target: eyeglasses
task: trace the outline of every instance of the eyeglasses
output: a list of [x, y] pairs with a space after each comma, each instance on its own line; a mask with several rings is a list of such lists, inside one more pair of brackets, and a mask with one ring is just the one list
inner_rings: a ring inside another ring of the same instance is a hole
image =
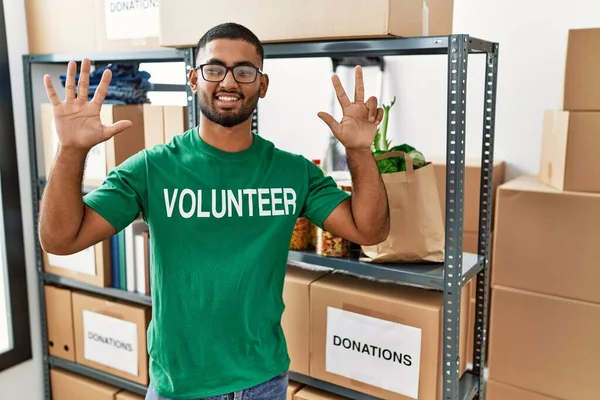
[[203, 79], [209, 82], [219, 82], [223, 81], [230, 70], [232, 71], [234, 79], [239, 83], [253, 83], [256, 79], [259, 73], [263, 74], [260, 69], [256, 67], [248, 65], [240, 65], [232, 67], [228, 67], [220, 64], [202, 64], [195, 68], [201, 71]]

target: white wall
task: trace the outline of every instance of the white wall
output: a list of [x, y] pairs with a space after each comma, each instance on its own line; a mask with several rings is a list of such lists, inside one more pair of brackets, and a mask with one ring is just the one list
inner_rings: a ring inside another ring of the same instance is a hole
[[39, 400], [43, 399], [43, 385], [39, 314], [39, 304], [37, 274], [35, 262], [31, 195], [29, 173], [27, 131], [23, 77], [22, 55], [28, 53], [27, 35], [24, 2], [20, 0], [3, 0], [4, 10], [7, 30], [8, 48], [12, 89], [18, 160], [19, 164], [19, 179], [21, 191], [23, 226], [26, 257], [29, 304], [33, 356], [32, 360], [0, 373], [0, 397], [4, 399], [22, 399]]
[[[463, 33], [500, 43], [495, 158], [508, 161], [508, 178], [523, 173], [536, 174], [538, 170], [543, 110], [562, 107], [563, 80], [568, 29], [575, 28], [600, 27], [600, 0], [551, 1], [543, 0], [455, 0], [454, 33]], [[280, 146], [314, 158], [325, 152], [327, 129], [316, 116], [317, 111], [330, 109], [330, 61], [325, 58], [313, 60], [267, 60], [266, 69], [272, 79], [271, 90], [260, 106], [259, 130], [261, 134], [273, 140]], [[420, 56], [416, 57], [386, 57], [387, 69], [384, 80], [383, 102], [388, 103], [395, 94], [397, 101], [391, 113], [389, 132], [395, 143], [409, 142], [422, 150], [428, 158], [445, 154], [446, 104], [446, 58], [439, 56]], [[467, 127], [467, 157], [480, 157], [481, 146], [484, 56], [474, 55], [469, 57]], [[368, 94], [376, 94], [378, 89], [373, 78], [367, 85]]]

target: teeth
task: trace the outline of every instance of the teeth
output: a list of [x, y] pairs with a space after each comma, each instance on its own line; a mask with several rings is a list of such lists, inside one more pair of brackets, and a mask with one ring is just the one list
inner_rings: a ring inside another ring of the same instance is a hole
[[231, 97], [219, 96], [218, 99], [222, 101], [235, 101], [238, 99], [235, 97]]

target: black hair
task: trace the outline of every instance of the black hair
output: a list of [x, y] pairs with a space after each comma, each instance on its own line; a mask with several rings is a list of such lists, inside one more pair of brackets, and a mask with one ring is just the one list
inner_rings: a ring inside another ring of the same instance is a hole
[[199, 40], [196, 48], [197, 54], [201, 52], [209, 42], [218, 39], [225, 39], [242, 40], [254, 46], [257, 52], [260, 57], [261, 63], [264, 61], [264, 50], [261, 42], [255, 34], [249, 29], [242, 25], [231, 22], [227, 22], [215, 26], [206, 32]]

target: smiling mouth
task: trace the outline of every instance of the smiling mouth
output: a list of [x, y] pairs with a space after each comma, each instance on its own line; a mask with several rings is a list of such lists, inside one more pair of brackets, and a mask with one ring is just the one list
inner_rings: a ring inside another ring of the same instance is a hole
[[215, 98], [219, 103], [224, 104], [234, 104], [241, 100], [241, 99], [238, 95], [224, 94], [219, 94], [215, 96]]

